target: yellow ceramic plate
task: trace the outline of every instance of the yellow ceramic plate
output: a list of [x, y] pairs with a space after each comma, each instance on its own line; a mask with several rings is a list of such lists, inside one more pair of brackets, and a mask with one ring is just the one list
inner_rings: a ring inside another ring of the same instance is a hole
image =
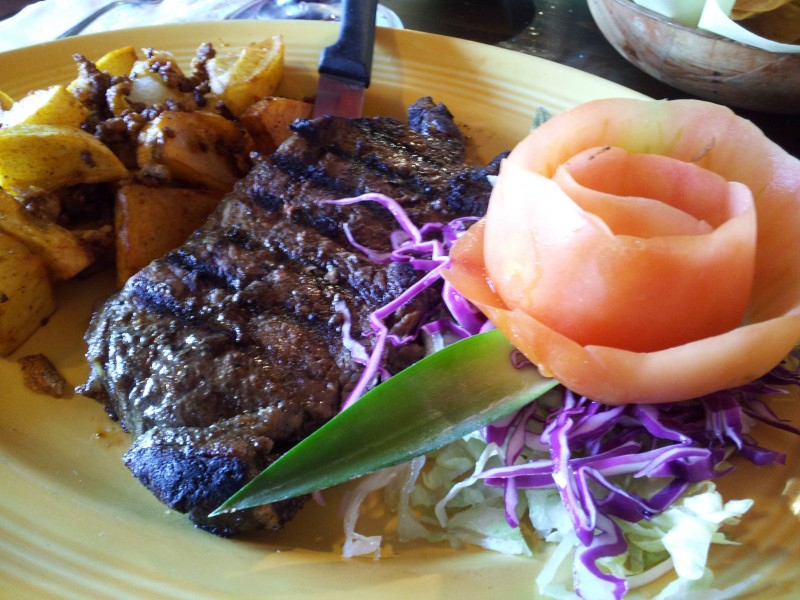
[[[541, 563], [535, 559], [512, 558], [478, 550], [454, 550], [439, 545], [387, 546], [383, 559], [342, 560], [338, 555], [341, 536], [334, 493], [327, 508], [309, 504], [286, 531], [226, 541], [196, 529], [182, 516], [169, 511], [136, 482], [119, 460], [130, 441], [93, 401], [77, 396], [61, 399], [32, 394], [22, 387], [15, 357], [34, 352], [47, 353], [73, 386], [85, 380], [83, 333], [94, 301], [112, 289], [111, 276], [86, 281], [69, 283], [58, 291], [59, 309], [51, 321], [12, 357], [0, 360], [0, 596], [4, 598], [140, 598], [397, 599], [519, 599], [535, 597], [534, 577]], [[366, 113], [403, 116], [405, 107], [424, 94], [446, 103], [474, 141], [479, 156], [487, 160], [525, 135], [537, 105], [558, 111], [592, 98], [637, 95], [616, 85], [569, 68], [489, 46], [400, 30], [378, 31], [373, 81], [366, 100]], [[225, 22], [138, 29], [88, 36], [0, 54], [0, 89], [14, 96], [58, 82], [68, 82], [74, 76], [73, 52], [96, 58], [113, 48], [130, 44], [172, 50], [185, 65], [201, 41], [239, 45], [282, 31], [288, 48], [284, 92], [299, 97], [313, 93], [319, 51], [337, 36], [334, 25], [308, 22]], [[800, 526], [797, 514], [800, 443], [787, 434], [767, 432], [768, 443], [789, 451], [788, 465], [756, 469], [745, 465], [720, 485], [727, 498], [754, 497], [758, 502], [732, 536], [742, 545], [714, 547], [711, 563], [718, 574], [718, 587], [744, 584], [743, 595], [767, 599], [794, 597], [800, 587]], [[800, 417], [795, 403], [786, 399], [775, 405]], [[650, 597], [666, 580], [631, 597]]]

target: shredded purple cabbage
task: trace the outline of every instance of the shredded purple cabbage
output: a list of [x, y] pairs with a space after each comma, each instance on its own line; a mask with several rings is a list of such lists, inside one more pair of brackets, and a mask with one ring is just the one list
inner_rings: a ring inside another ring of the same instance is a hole
[[[621, 599], [627, 591], [626, 580], [602, 571], [597, 560], [626, 553], [627, 543], [616, 519], [634, 523], [654, 517], [671, 506], [691, 484], [720, 477], [734, 468], [726, 461], [735, 452], [757, 466], [785, 462], [785, 454], [759, 446], [747, 431], [755, 420], [800, 435], [800, 430], [778, 417], [763, 400], [765, 395], [785, 393], [784, 387], [800, 385], [800, 372], [781, 364], [755, 382], [692, 400], [672, 403], [607, 406], [563, 389], [560, 404], [540, 398], [516, 413], [483, 429], [485, 441], [503, 447], [506, 466], [485, 471], [480, 476], [487, 485], [504, 488], [506, 520], [513, 527], [518, 527], [517, 500], [520, 489], [557, 488], [581, 545], [575, 551], [573, 567], [575, 590], [582, 597], [581, 589], [589, 588], [585, 578], [592, 578], [592, 590], [600, 583], [609, 597]], [[378, 252], [360, 245], [346, 229], [349, 242], [373, 261], [384, 265], [393, 261], [408, 262], [425, 274], [399, 297], [369, 316], [375, 340], [371, 354], [350, 337], [350, 318], [346, 305], [339, 309], [345, 317], [342, 339], [356, 361], [366, 366], [361, 377], [342, 407], [351, 405], [375, 382], [389, 376], [381, 366], [387, 341], [398, 346], [415, 339], [419, 331], [405, 339], [392, 338], [383, 320], [418, 294], [441, 280], [441, 271], [449, 265], [448, 249], [474, 218], [458, 219], [447, 224], [430, 223], [418, 228], [395, 200], [378, 193], [329, 202], [341, 205], [367, 201], [378, 202], [392, 213], [401, 227], [391, 235], [391, 252]], [[493, 325], [471, 304], [445, 281], [442, 286], [442, 311], [419, 329], [429, 334], [448, 333], [460, 339], [480, 332]], [[641, 479], [657, 480], [661, 486], [645, 497], [626, 489], [626, 481]], [[516, 350], [509, 358], [517, 368], [536, 368]], [[527, 448], [550, 454], [548, 459], [525, 460], [521, 457]]]
[[[782, 453], [760, 447], [748, 432], [753, 419], [800, 435], [800, 430], [779, 419], [761, 398], [766, 394], [785, 393], [778, 385], [800, 385], [800, 373], [781, 364], [756, 382], [689, 401], [652, 405], [607, 406], [576, 395], [564, 388], [561, 406], [549, 406], [537, 400], [513, 417], [485, 428], [486, 440], [506, 445], [506, 466], [486, 471], [481, 476], [488, 485], [504, 487], [507, 495], [506, 516], [510, 525], [518, 526], [516, 501], [508, 501], [508, 495], [514, 498], [520, 489], [557, 488], [581, 544], [575, 552], [574, 572], [592, 575], [607, 584], [614, 598], [621, 598], [628, 589], [625, 580], [606, 573], [596, 564], [599, 558], [619, 555], [628, 549], [615, 518], [634, 523], [651, 518], [670, 507], [691, 484], [720, 477], [733, 469], [726, 461], [734, 452], [756, 465], [783, 463], [786, 457]], [[625, 486], [626, 478], [645, 478], [662, 482], [659, 489], [646, 498], [631, 492]], [[517, 441], [522, 437], [528, 438], [527, 444], [536, 449], [549, 448], [550, 459], [519, 462], [522, 449]], [[576, 592], [581, 595], [580, 580], [576, 577]]]
[[461, 339], [479, 333], [488, 321], [481, 313], [446, 282], [442, 286], [442, 312], [407, 337], [399, 338], [390, 334], [384, 320], [425, 290], [442, 281], [441, 270], [449, 266], [449, 251], [452, 244], [466, 229], [469, 223], [476, 221], [477, 217], [462, 217], [447, 223], [427, 223], [418, 228], [397, 201], [383, 194], [369, 193], [357, 197], [324, 201], [329, 204], [346, 205], [369, 201], [378, 203], [391, 212], [401, 227], [390, 235], [391, 252], [379, 252], [359, 244], [345, 225], [345, 233], [350, 243], [375, 263], [405, 262], [425, 273], [422, 277], [391, 302], [371, 313], [369, 319], [374, 341], [372, 352], [368, 354], [362, 345], [350, 337], [351, 320], [348, 308], [342, 303], [336, 308], [344, 318], [343, 339], [345, 347], [350, 349], [353, 360], [365, 367], [357, 383], [342, 404], [342, 411], [361, 397], [375, 383], [386, 379], [390, 375], [382, 368], [387, 341], [396, 346], [401, 346], [415, 340], [421, 331], [431, 334], [450, 333]]

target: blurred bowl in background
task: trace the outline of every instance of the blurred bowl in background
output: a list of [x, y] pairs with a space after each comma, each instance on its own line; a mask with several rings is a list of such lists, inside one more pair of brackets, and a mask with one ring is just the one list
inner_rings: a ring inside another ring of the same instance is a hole
[[645, 8], [630, 0], [588, 0], [588, 5], [599, 29], [616, 50], [629, 61], [653, 77], [684, 92], [715, 102], [737, 108], [775, 113], [800, 114], [800, 54], [768, 52], [706, 31], [684, 25]]

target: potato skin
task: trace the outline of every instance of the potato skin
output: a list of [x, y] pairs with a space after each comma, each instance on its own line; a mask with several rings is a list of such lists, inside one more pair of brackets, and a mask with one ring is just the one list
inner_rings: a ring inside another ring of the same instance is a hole
[[281, 97], [268, 97], [257, 102], [248, 108], [240, 117], [240, 122], [252, 138], [257, 149], [264, 154], [269, 154], [275, 151], [279, 145], [291, 135], [290, 125], [298, 118], [310, 118], [313, 111], [313, 105], [307, 102]]
[[99, 59], [95, 63], [98, 69], [106, 72], [112, 76], [128, 76], [138, 58], [135, 48], [132, 46], [125, 46], [109, 51]]
[[[15, 99], [0, 91], [0, 253], [0, 354], [11, 352], [54, 311], [52, 286], [85, 271], [114, 249], [119, 285], [147, 264], [181, 244], [202, 224], [224, 195], [251, 167], [251, 152], [271, 153], [289, 134], [288, 125], [298, 117], [310, 117], [311, 104], [272, 96], [283, 75], [284, 43], [280, 35], [222, 54], [199, 47], [197, 76], [208, 81], [189, 80], [168, 51], [144, 49], [142, 59], [132, 45], [113, 49], [94, 62], [81, 58], [77, 76], [68, 86], [54, 85]], [[87, 202], [83, 190], [105, 190], [114, 194], [114, 224], [108, 221], [109, 204]], [[242, 120], [234, 120], [254, 103], [263, 99], [248, 115], [255, 140]], [[95, 207], [99, 213], [97, 219], [85, 219]]]
[[63, 85], [55, 85], [48, 88], [34, 91], [17, 101], [0, 115], [0, 126], [5, 127], [11, 127], [23, 124], [40, 124], [75, 127], [79, 127], [86, 120], [90, 113], [89, 109], [74, 96]]
[[9, 110], [13, 105], [15, 103], [14, 99], [0, 89], [0, 110], [5, 111]]
[[11, 353], [42, 325], [55, 309], [55, 304], [50, 280], [43, 261], [27, 249], [20, 241], [9, 235], [0, 232], [0, 357]]
[[30, 196], [74, 185], [115, 181], [126, 178], [129, 174], [126, 168], [110, 149], [93, 136], [76, 127], [35, 124], [24, 124], [0, 129], [0, 187], [13, 195]]
[[246, 156], [250, 141], [236, 124], [221, 116], [211, 113], [166, 111], [144, 128], [138, 138], [137, 158], [140, 168], [146, 169], [148, 165], [156, 164], [166, 166], [174, 180], [207, 188], [229, 191], [246, 170], [241, 161]]
[[38, 219], [29, 214], [16, 199], [0, 191], [0, 231], [17, 239], [33, 253], [41, 258], [51, 278], [55, 281], [63, 281], [76, 275], [93, 263], [95, 258], [74, 233], [54, 223]]
[[177, 188], [155, 188], [142, 185], [127, 185], [120, 188], [115, 200], [116, 257], [117, 281], [120, 287], [134, 274], [153, 260], [180, 246], [207, 218], [216, 207], [224, 195], [223, 191]]

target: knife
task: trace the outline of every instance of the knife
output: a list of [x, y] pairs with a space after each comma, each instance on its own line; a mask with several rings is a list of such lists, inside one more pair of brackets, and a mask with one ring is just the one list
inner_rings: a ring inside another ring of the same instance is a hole
[[334, 115], [350, 118], [361, 117], [365, 89], [369, 86], [371, 73], [375, 34], [377, 0], [344, 0], [339, 36], [336, 42], [323, 50], [319, 64], [319, 79], [313, 116]]

